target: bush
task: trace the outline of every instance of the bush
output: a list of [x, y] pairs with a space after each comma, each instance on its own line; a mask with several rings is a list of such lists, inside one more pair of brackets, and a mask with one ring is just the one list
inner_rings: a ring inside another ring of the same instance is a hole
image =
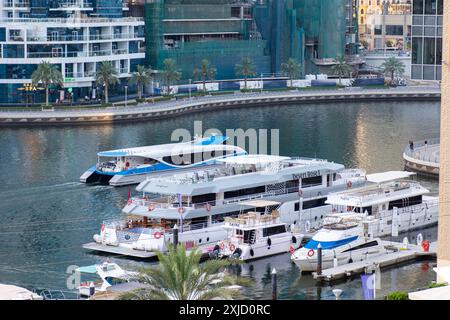
[[409, 300], [408, 295], [408, 293], [403, 291], [394, 291], [396, 292], [392, 292], [387, 295], [386, 300]]
[[447, 286], [447, 284], [445, 283], [439, 283], [433, 282], [431, 283], [430, 283], [429, 287], [430, 289], [433, 288]]

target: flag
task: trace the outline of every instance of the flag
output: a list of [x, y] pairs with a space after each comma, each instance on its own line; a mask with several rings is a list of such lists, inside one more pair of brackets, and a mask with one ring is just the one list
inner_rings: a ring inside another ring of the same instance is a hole
[[128, 187], [128, 202], [127, 200], [128, 204], [131, 204], [132, 200], [131, 202], [131, 187]]
[[374, 300], [375, 298], [375, 274], [365, 274], [361, 276], [363, 293], [365, 301], [366, 300]]

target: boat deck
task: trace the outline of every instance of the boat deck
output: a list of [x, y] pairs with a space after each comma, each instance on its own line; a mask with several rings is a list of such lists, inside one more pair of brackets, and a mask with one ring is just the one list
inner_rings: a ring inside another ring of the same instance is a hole
[[363, 261], [359, 261], [323, 270], [320, 276], [315, 272], [312, 273], [314, 279], [328, 281], [332, 281], [361, 274], [370, 268], [379, 267], [380, 269], [425, 257], [436, 257], [437, 242], [431, 243], [430, 248], [428, 252], [424, 252], [421, 246], [409, 244], [407, 250], [400, 250], [403, 244], [389, 241], [382, 241], [382, 244], [387, 247], [394, 247], [398, 251], [393, 251], [386, 254], [370, 258]]
[[85, 249], [95, 251], [110, 253], [120, 255], [128, 256], [145, 259], [146, 258], [152, 258], [156, 257], [156, 253], [152, 252], [138, 250], [134, 250], [121, 247], [108, 246], [99, 244], [95, 242], [91, 242], [81, 246]]

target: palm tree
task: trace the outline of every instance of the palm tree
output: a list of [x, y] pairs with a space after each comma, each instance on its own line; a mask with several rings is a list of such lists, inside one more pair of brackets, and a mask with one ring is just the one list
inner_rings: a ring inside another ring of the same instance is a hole
[[394, 57], [389, 57], [381, 66], [383, 69], [383, 73], [388, 76], [390, 76], [390, 82], [392, 86], [394, 79], [394, 77], [396, 74], [401, 76], [405, 71], [405, 64]]
[[245, 89], [247, 89], [247, 81], [248, 77], [253, 76], [256, 74], [254, 65], [253, 64], [251, 59], [247, 57], [244, 57], [241, 62], [241, 64], [236, 64], [235, 67], [235, 72], [237, 76], [242, 76], [244, 77], [245, 85]]
[[151, 74], [151, 69], [141, 65], [138, 65], [136, 70], [132, 75], [128, 82], [130, 83], [128, 84], [134, 84], [137, 86], [138, 94], [138, 99], [142, 99], [143, 86], [149, 83], [151, 80], [152, 75]]
[[100, 66], [96, 73], [96, 80], [97, 84], [100, 84], [104, 86], [105, 96], [105, 103], [108, 104], [109, 100], [109, 86], [112, 85], [117, 84], [119, 81], [117, 77], [117, 71], [113, 65], [110, 61], [103, 61]]
[[295, 60], [295, 59], [291, 58], [285, 63], [283, 63], [281, 64], [282, 72], [289, 77], [290, 81], [290, 87], [293, 87], [293, 78], [297, 76], [299, 74], [301, 65]]
[[199, 68], [195, 68], [194, 71], [194, 78], [198, 79], [202, 79], [201, 80], [203, 84], [203, 91], [206, 92], [206, 80], [212, 80], [216, 77], [217, 69], [213, 67], [207, 59], [203, 59], [201, 62], [201, 67]]
[[341, 81], [342, 77], [350, 74], [352, 70], [351, 66], [347, 63], [344, 56], [340, 55], [335, 58], [335, 65], [332, 66], [331, 69], [334, 74], [339, 76], [339, 85], [341, 85]]
[[49, 88], [50, 84], [58, 85], [63, 87], [63, 77], [60, 71], [55, 66], [48, 62], [42, 61], [38, 66], [36, 70], [31, 74], [32, 83], [36, 86], [39, 82], [44, 86], [45, 90], [46, 98], [46, 106], [50, 105], [49, 104]]
[[165, 80], [167, 87], [168, 93], [169, 95], [171, 90], [170, 86], [173, 82], [178, 81], [180, 80], [181, 76], [181, 72], [178, 71], [177, 68], [175, 60], [168, 58], [163, 61], [164, 67], [164, 69], [162, 73], [163, 79]]
[[210, 260], [200, 264], [202, 253], [196, 249], [187, 254], [185, 245], [183, 244], [174, 249], [173, 245], [169, 243], [167, 256], [158, 251], [156, 252], [160, 263], [158, 268], [151, 267], [142, 269], [137, 280], [147, 286], [121, 295], [118, 299], [127, 300], [208, 300], [216, 298], [224, 299], [239, 296], [239, 291], [226, 287], [232, 284], [238, 284], [247, 286], [252, 282], [247, 278], [239, 278], [227, 275], [221, 276], [220, 272], [223, 268], [237, 262], [228, 259], [218, 260]]

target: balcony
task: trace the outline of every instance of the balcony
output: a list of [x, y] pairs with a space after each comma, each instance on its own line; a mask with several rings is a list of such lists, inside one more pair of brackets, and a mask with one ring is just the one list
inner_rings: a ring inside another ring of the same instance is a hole
[[3, 7], [8, 8], [27, 8], [30, 6], [30, 2], [28, 1], [16, 1], [8, 0], [3, 2]]
[[65, 0], [67, 1], [59, 2], [54, 2], [50, 4], [50, 6], [49, 10], [52, 11], [93, 11], [93, 5], [91, 1], [85, 0]]
[[92, 51], [88, 52], [82, 51], [62, 52], [29, 52], [26, 58], [67, 58], [72, 57], [76, 58], [89, 57], [101, 56], [118, 55], [128, 54], [128, 51], [125, 49], [119, 49], [117, 50], [106, 50]]
[[83, 41], [92, 41], [124, 39], [133, 39], [140, 38], [137, 33], [132, 34], [125, 34], [103, 35], [71, 35], [57, 36], [53, 35], [41, 36], [34, 36], [32, 35], [27, 37], [27, 41], [32, 42], [60, 42]]

